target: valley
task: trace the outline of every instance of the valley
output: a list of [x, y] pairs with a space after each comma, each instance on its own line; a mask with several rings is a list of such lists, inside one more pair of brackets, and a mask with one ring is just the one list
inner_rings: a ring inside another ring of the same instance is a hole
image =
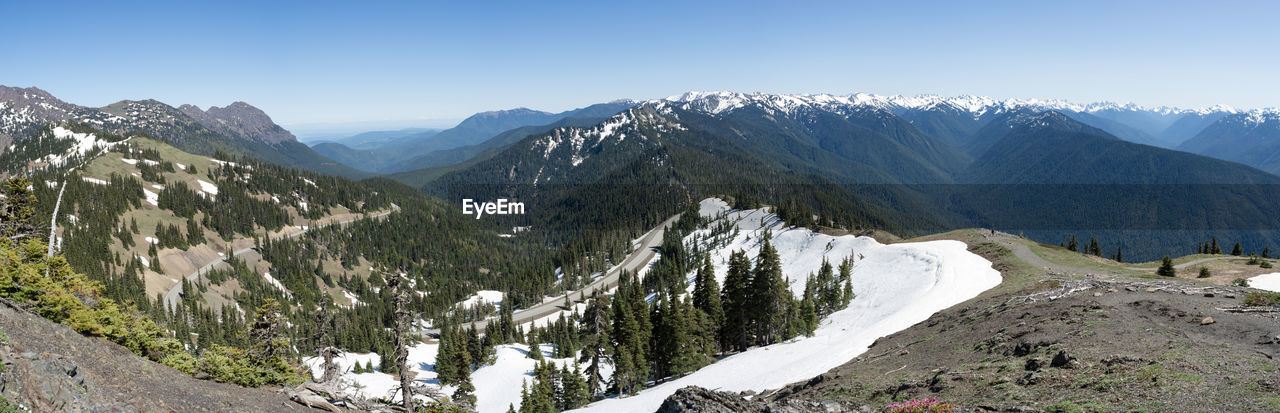
[[[62, 323], [104, 345], [121, 345], [138, 359], [125, 362], [234, 386], [279, 388], [287, 405], [392, 412], [408, 398], [422, 409], [489, 412], [755, 410], [871, 410], [928, 397], [995, 411], [1166, 410], [1213, 401], [1235, 411], [1267, 411], [1276, 372], [1265, 367], [1274, 354], [1275, 243], [1280, 178], [1248, 160], [1186, 149], [1207, 132], [1248, 120], [1264, 135], [1270, 110], [1146, 108], [1134, 105], [962, 97], [691, 92], [649, 101], [620, 100], [557, 113], [521, 109], [478, 113], [451, 129], [375, 132], [302, 150], [291, 134], [248, 103], [203, 109], [145, 100], [91, 108], [65, 103], [38, 89], [3, 88], [0, 129], [10, 141], [0, 158], [8, 178], [5, 222], [23, 232], [3, 247], [24, 266], [0, 279], [0, 296], [12, 301], [5, 328], [48, 329]], [[51, 241], [36, 235], [37, 221], [53, 223]], [[124, 393], [71, 380], [84, 392]], [[58, 356], [88, 361], [99, 355], [78, 350]], [[62, 398], [56, 406], [91, 406], [93, 401]], [[245, 406], [278, 401], [258, 393]], [[23, 319], [32, 310], [55, 325]], [[106, 371], [90, 370], [93, 381], [113, 377]], [[30, 402], [33, 392], [5, 393]], [[1246, 380], [1209, 378], [1216, 371]]]

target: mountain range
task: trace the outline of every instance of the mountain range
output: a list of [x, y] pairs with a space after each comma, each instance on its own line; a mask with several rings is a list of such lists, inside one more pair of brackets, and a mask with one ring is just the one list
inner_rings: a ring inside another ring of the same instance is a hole
[[73, 121], [121, 135], [141, 134], [168, 142], [185, 151], [210, 156], [218, 152], [255, 157], [273, 163], [347, 177], [363, 177], [367, 174], [324, 157], [295, 139], [293, 134], [276, 124], [262, 111], [244, 102], [236, 102], [224, 107], [212, 107], [205, 111], [191, 105], [174, 107], [155, 100], [121, 101], [99, 108], [85, 107], [65, 102], [38, 88], [19, 88], [0, 86], [0, 144], [31, 136], [46, 125], [66, 121]]
[[[336, 160], [350, 160], [349, 165], [369, 172], [392, 173], [439, 166], [462, 162], [490, 147], [507, 145], [512, 142], [511, 138], [501, 139], [491, 142], [486, 142], [502, 133], [528, 127], [549, 125], [569, 119], [584, 119], [599, 121], [637, 103], [629, 100], [619, 100], [557, 113], [553, 113], [523, 108], [478, 113], [467, 118], [454, 127], [440, 131], [431, 130], [397, 136], [372, 145], [368, 140], [360, 141], [353, 137], [342, 139], [338, 142], [327, 142], [313, 146], [319, 152]], [[374, 132], [372, 137], [395, 134], [390, 132]], [[472, 147], [461, 151], [443, 152], [462, 147]], [[547, 129], [533, 129], [539, 132]]]
[[[1100, 201], [1100, 195], [1122, 187], [1059, 187], [1056, 194], [1017, 185], [1183, 185], [1228, 184], [1272, 185], [1280, 182], [1280, 113], [1273, 109], [1243, 110], [1220, 106], [1196, 110], [1109, 103], [1075, 104], [1058, 100], [997, 99], [971, 96], [796, 95], [697, 91], [646, 102], [622, 100], [556, 113], [519, 109], [479, 113], [446, 130], [380, 132], [322, 144], [307, 148], [260, 110], [242, 102], [205, 110], [189, 105], [174, 107], [152, 100], [122, 101], [97, 109], [68, 104], [38, 89], [0, 88], [0, 140], [22, 139], [48, 123], [72, 120], [117, 134], [143, 133], [199, 155], [220, 152], [250, 155], [269, 162], [357, 178], [377, 172], [448, 200], [480, 184], [486, 194], [529, 197], [558, 207], [545, 209], [547, 223], [568, 204], [585, 214], [580, 198], [653, 196], [652, 202], [722, 193], [755, 193], [769, 203], [792, 197], [826, 205], [812, 205], [818, 212], [853, 211], [844, 222], [892, 224], [897, 230], [1009, 224], [1063, 230], [1082, 223], [1099, 222], [1094, 229], [1113, 230], [1136, 221], [1149, 228], [1181, 211], [1170, 226], [1208, 229], [1219, 209], [1195, 209], [1192, 199], [1223, 208], [1222, 199], [1250, 204], [1245, 213], [1224, 214], [1235, 228], [1271, 227], [1267, 212], [1277, 202], [1260, 187], [1224, 191], [1173, 187], [1163, 189], [1196, 194], [1143, 216], [1089, 214], [1089, 202], [1116, 210], [1143, 209], [1138, 205]], [[680, 189], [646, 192], [620, 186], [650, 185], [660, 181]], [[996, 199], [1017, 200], [1017, 209], [994, 204]], [[1056, 216], [1043, 213], [1057, 208], [1073, 212]], [[1171, 248], [1162, 243], [1145, 252]], [[1121, 202], [1135, 199], [1115, 192]], [[604, 183], [618, 189], [598, 191]]]
[[[1101, 113], [1095, 119], [1148, 119], [1147, 130], [1169, 126], [1198, 112], [1167, 110], [1141, 112], [1127, 106], [1077, 106], [943, 100], [924, 103], [858, 95], [844, 97], [719, 93], [692, 93], [642, 104], [591, 126], [562, 126], [528, 136], [485, 157], [416, 181], [404, 173], [396, 176], [406, 182], [425, 183], [423, 190], [451, 201], [463, 196], [507, 196], [559, 205], [617, 196], [642, 204], [673, 196], [646, 186], [658, 181], [677, 187], [689, 197], [732, 192], [735, 185], [760, 185], [751, 191], [775, 202], [792, 196], [812, 202], [821, 199], [853, 199], [852, 204], [810, 206], [818, 211], [874, 211], [875, 221], [896, 229], [913, 228], [920, 232], [956, 227], [991, 226], [1009, 230], [1056, 230], [1040, 236], [1047, 242], [1072, 230], [1180, 229], [1188, 230], [1276, 228], [1269, 211], [1280, 207], [1280, 199], [1267, 191], [1280, 177], [1247, 165], [1129, 141], [1079, 120], [1082, 113]], [[1133, 257], [1148, 258], [1177, 247], [1166, 241], [1144, 244], [1142, 234], [1115, 235]], [[574, 213], [546, 206], [558, 219], [547, 219], [543, 226]], [[1279, 238], [1271, 234], [1249, 237], [1257, 243], [1270, 243]], [[1152, 199], [1166, 199], [1157, 210], [1149, 207]], [[1237, 115], [1227, 115], [1212, 125], [1220, 125]], [[868, 220], [846, 218], [845, 222], [861, 224]]]

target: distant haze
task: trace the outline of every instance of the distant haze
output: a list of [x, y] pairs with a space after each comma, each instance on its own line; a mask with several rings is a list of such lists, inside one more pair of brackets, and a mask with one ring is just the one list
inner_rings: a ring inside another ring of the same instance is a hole
[[345, 137], [371, 131], [387, 131], [416, 128], [425, 129], [446, 129], [457, 125], [463, 119], [426, 119], [424, 120], [393, 120], [338, 123], [313, 123], [287, 124], [281, 125], [295, 134], [300, 142], [309, 143]]

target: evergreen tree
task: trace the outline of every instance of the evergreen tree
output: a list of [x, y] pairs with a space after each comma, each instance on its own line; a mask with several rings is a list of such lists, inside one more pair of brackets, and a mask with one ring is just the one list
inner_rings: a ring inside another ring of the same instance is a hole
[[1261, 253], [1261, 257], [1264, 258], [1270, 258], [1269, 247], [1264, 247]]
[[1090, 239], [1090, 244], [1088, 248], [1088, 254], [1097, 256], [1101, 256], [1101, 248], [1096, 239], [1092, 237]]
[[810, 293], [813, 289], [809, 287], [814, 283], [814, 277], [809, 277], [806, 287], [806, 293], [801, 302], [799, 310], [800, 312], [801, 333], [807, 336], [812, 336], [818, 324], [819, 318], [814, 302], [816, 293]]
[[1122, 247], [1117, 246], [1117, 249], [1114, 260], [1117, 262], [1124, 262], [1122, 252]]
[[[612, 327], [613, 353], [610, 357], [614, 360], [613, 385], [620, 397], [637, 391], [647, 376], [646, 372], [648, 363], [645, 352], [645, 343], [647, 337], [643, 332], [635, 311], [629, 307], [633, 304], [628, 297], [615, 297], [611, 309]], [[631, 295], [630, 282], [625, 282], [619, 285], [619, 294]], [[623, 274], [625, 280], [629, 274]]]
[[786, 308], [791, 297], [781, 273], [781, 264], [776, 251], [767, 237], [761, 247], [751, 279], [749, 298], [750, 307], [748, 312], [754, 335], [754, 344], [767, 345], [783, 340], [786, 332]]
[[569, 370], [567, 366], [563, 367], [560, 374], [563, 395], [559, 409], [562, 410], [570, 410], [579, 408], [586, 405], [590, 400], [590, 396], [586, 381], [584, 380], [577, 364], [572, 362], [573, 366], [573, 371]]
[[476, 405], [476, 396], [474, 395], [475, 389], [469, 374], [462, 375], [462, 379], [457, 388], [451, 397], [452, 401], [469, 411]]
[[1210, 254], [1221, 254], [1222, 251], [1217, 241], [1216, 237], [1211, 237], [1210, 244]]
[[844, 284], [842, 294], [842, 308], [847, 307], [851, 301], [856, 297], [852, 289], [852, 284], [851, 275], [852, 265], [851, 256], [844, 259], [839, 267], [840, 280]]
[[724, 320], [720, 336], [722, 341], [722, 348], [732, 351], [743, 351], [750, 345], [750, 317], [748, 313], [750, 306], [751, 277], [750, 262], [743, 251], [734, 251], [729, 258], [728, 267], [724, 288], [722, 292], [722, 301], [724, 312]]
[[583, 314], [582, 323], [583, 347], [579, 361], [588, 363], [586, 371], [586, 384], [589, 395], [593, 397], [603, 392], [602, 384], [604, 379], [602, 368], [608, 360], [611, 345], [610, 332], [609, 306], [607, 296], [602, 296], [597, 289], [593, 294]]
[[1158, 275], [1169, 277], [1172, 277], [1176, 275], [1176, 271], [1173, 265], [1172, 261], [1170, 257], [1166, 255], [1162, 259], [1162, 263], [1157, 272]]
[[721, 293], [710, 258], [710, 254], [704, 254], [703, 263], [696, 273], [695, 288], [693, 295], [693, 305], [710, 319], [717, 329], [723, 323], [724, 315], [721, 300]]
[[1073, 233], [1072, 236], [1071, 234], [1067, 243], [1067, 249], [1071, 251], [1076, 252], [1078, 251], [1078, 244], [1074, 235]]
[[1236, 256], [1240, 256], [1243, 254], [1243, 250], [1241, 244], [1238, 242], [1236, 242], [1231, 252], [1231, 255]]

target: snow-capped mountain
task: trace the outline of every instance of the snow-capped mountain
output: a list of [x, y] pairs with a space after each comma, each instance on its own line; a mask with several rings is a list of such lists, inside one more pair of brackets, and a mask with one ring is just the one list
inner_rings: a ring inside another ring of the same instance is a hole
[[1212, 157], [1243, 163], [1276, 174], [1280, 174], [1280, 110], [1256, 110], [1232, 114], [1223, 116], [1180, 145], [1177, 149]]
[[734, 110], [753, 103], [789, 112], [801, 107], [828, 108], [843, 106], [871, 106], [895, 112], [919, 110], [956, 109], [969, 113], [974, 119], [1024, 108], [1085, 113], [1116, 111], [1146, 112], [1167, 115], [1196, 113], [1200, 114], [1217, 113], [1242, 113], [1237, 109], [1223, 105], [1194, 109], [1163, 106], [1159, 107], [1146, 107], [1131, 103], [1099, 102], [1080, 104], [1058, 99], [1000, 99], [981, 96], [965, 95], [950, 97], [935, 95], [921, 95], [915, 96], [893, 95], [889, 96], [861, 93], [846, 95], [816, 94], [783, 94], [692, 91], [662, 99], [686, 109], [718, 114]]
[[62, 101], [43, 90], [36, 88], [17, 88], [0, 85], [0, 143], [7, 144], [13, 140], [31, 136], [49, 124], [69, 120], [75, 120], [104, 130], [117, 131], [126, 124], [127, 120], [101, 111], [72, 104]]
[[976, 133], [984, 124], [1003, 114], [1023, 110], [1060, 112], [1078, 121], [1098, 128], [1127, 141], [1166, 148], [1175, 148], [1214, 122], [1229, 115], [1249, 115], [1244, 118], [1255, 123], [1261, 123], [1268, 113], [1278, 112], [1275, 108], [1243, 110], [1224, 105], [1217, 105], [1203, 108], [1147, 107], [1132, 103], [1098, 102], [1081, 104], [1058, 99], [1004, 99], [967, 95], [951, 97], [932, 95], [907, 96], [899, 95], [888, 96], [862, 93], [843, 95], [819, 94], [784, 94], [717, 92], [689, 92], [656, 101], [684, 109], [716, 115], [724, 115], [749, 106], [762, 108], [771, 113], [793, 114], [798, 111], [813, 110], [835, 113], [846, 113], [857, 108], [875, 108], [890, 112], [910, 122], [923, 131], [954, 146], [963, 146], [966, 136]]

